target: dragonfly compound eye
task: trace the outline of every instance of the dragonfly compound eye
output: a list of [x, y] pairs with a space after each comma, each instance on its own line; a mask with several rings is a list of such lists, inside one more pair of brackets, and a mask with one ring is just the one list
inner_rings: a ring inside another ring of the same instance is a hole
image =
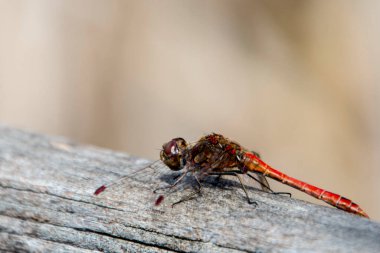
[[182, 157], [185, 150], [187, 146], [186, 141], [182, 138], [176, 138], [163, 145], [160, 155], [161, 160], [171, 169], [174, 170], [178, 170], [182, 169], [184, 165]]

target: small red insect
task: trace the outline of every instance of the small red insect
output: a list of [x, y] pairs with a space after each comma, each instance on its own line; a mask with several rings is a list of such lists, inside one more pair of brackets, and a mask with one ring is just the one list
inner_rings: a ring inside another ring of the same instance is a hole
[[[163, 145], [160, 155], [161, 160], [172, 170], [176, 171], [180, 170], [184, 170], [183, 172], [173, 184], [165, 188], [172, 188], [178, 184], [188, 173], [192, 173], [196, 180], [199, 186], [198, 191], [193, 193], [187, 198], [173, 204], [174, 205], [187, 200], [195, 194], [200, 192], [201, 188], [200, 180], [206, 176], [211, 175], [232, 175], [238, 178], [249, 201], [251, 203], [244, 185], [241, 180], [240, 175], [244, 174], [259, 182], [263, 188], [272, 192], [264, 176], [271, 178], [308, 194], [342, 210], [365, 217], [369, 218], [367, 214], [356, 204], [350, 200], [339, 195], [314, 186], [291, 177], [273, 168], [261, 160], [257, 153], [249, 151], [237, 143], [230, 140], [219, 134], [214, 133], [201, 138], [197, 143], [189, 144], [182, 138], [175, 138]], [[105, 184], [96, 190], [94, 194], [98, 195], [106, 189]], [[161, 194], [156, 201], [154, 205], [160, 205], [164, 198]], [[253, 176], [258, 174], [258, 180]]]

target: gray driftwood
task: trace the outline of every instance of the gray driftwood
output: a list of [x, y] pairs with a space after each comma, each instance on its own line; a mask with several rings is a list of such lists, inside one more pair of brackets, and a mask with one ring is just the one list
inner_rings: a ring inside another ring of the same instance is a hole
[[0, 251], [21, 252], [211, 252], [380, 252], [380, 224], [333, 208], [315, 205], [284, 196], [276, 196], [249, 188], [250, 197], [257, 202], [257, 206], [248, 204], [239, 185], [227, 178], [218, 181], [214, 178], [208, 179], [204, 184], [202, 196], [180, 204], [172, 208], [171, 204], [191, 191], [191, 178], [166, 198], [162, 204], [156, 207], [154, 203], [158, 195], [151, 192], [154, 188], [172, 183], [176, 174], [158, 162], [144, 171], [111, 187], [98, 196], [93, 195], [94, 190], [101, 185], [112, 181], [139, 168], [147, 167], [149, 161], [121, 153], [89, 146], [79, 145], [62, 137], [49, 137], [4, 127], [0, 127]]

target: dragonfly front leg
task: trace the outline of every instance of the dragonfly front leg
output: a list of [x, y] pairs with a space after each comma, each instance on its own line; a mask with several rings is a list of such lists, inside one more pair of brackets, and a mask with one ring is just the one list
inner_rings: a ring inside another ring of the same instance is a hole
[[167, 189], [169, 188], [170, 189], [174, 188], [186, 175], [188, 172], [189, 171], [184, 171], [182, 175], [181, 174], [179, 178], [177, 178], [177, 179], [173, 184], [166, 186], [158, 188], [153, 191], [153, 193], [157, 193], [157, 191]]
[[198, 185], [198, 189], [186, 197], [172, 204], [172, 208], [176, 205], [183, 202], [190, 200], [196, 195], [201, 193], [202, 187], [201, 183], [200, 182], [200, 181], [197, 176], [194, 175], [194, 177], [196, 180]]

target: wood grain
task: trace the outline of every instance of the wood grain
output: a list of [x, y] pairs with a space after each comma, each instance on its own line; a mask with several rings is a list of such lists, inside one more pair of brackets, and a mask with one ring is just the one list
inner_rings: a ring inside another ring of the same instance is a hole
[[242, 190], [235, 181], [224, 178], [218, 181], [215, 177], [208, 178], [203, 184], [202, 196], [180, 204], [172, 208], [171, 204], [192, 192], [192, 181], [190, 177], [174, 191], [166, 196], [162, 204], [156, 207], [154, 203], [158, 196], [151, 191], [156, 188], [173, 182], [178, 172], [172, 172], [159, 162], [109, 188], [97, 197], [92, 194], [98, 186], [112, 181], [141, 168], [149, 167], [150, 161], [125, 154], [90, 146], [81, 145], [61, 137], [54, 137], [31, 133], [2, 126], [0, 130], [0, 251], [19, 252], [298, 252], [380, 252], [380, 224], [333, 208], [311, 204], [284, 196], [278, 196], [262, 192], [252, 187], [248, 187], [251, 198], [257, 202], [257, 206], [248, 204]]

